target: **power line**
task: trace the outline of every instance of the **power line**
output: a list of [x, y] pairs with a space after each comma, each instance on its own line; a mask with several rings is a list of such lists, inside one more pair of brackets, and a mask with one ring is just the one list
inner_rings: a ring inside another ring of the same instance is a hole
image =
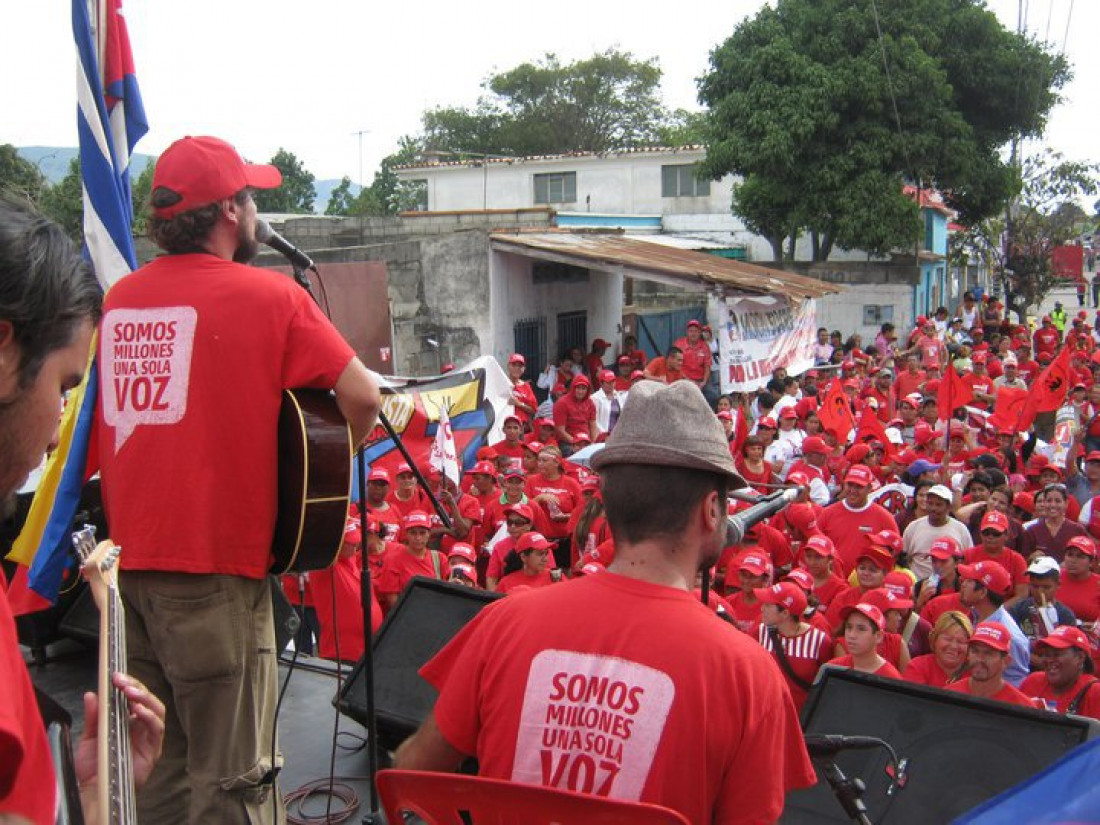
[[871, 0], [875, 26], [883, 62], [885, 75], [902, 151], [905, 158], [906, 167], [913, 173], [914, 171], [909, 156], [904, 133], [901, 122], [889, 66], [885, 49], [884, 40], [881, 29], [876, 0]]

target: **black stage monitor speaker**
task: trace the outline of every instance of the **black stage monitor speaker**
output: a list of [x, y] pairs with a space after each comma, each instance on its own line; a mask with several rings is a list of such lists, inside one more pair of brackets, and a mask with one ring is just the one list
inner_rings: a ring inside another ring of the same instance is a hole
[[[1033, 775], [1100, 731], [1100, 722], [970, 697], [954, 692], [833, 668], [824, 668], [803, 709], [803, 726], [806, 734], [870, 735], [887, 741], [908, 764], [906, 786], [888, 797], [890, 758], [884, 749], [843, 751], [835, 761], [848, 778], [861, 778], [868, 786], [863, 798], [871, 821], [883, 825], [944, 823]], [[782, 823], [849, 823], [849, 819], [826, 783], [819, 760], [817, 785], [788, 795]]]
[[[416, 730], [434, 706], [437, 694], [434, 688], [418, 675], [418, 670], [452, 639], [485, 605], [501, 597], [497, 594], [423, 577], [414, 577], [404, 590], [373, 640], [375, 703], [379, 743], [391, 750]], [[364, 658], [359, 661], [346, 681], [338, 700], [339, 710], [364, 725], [369, 723], [363, 683]]]

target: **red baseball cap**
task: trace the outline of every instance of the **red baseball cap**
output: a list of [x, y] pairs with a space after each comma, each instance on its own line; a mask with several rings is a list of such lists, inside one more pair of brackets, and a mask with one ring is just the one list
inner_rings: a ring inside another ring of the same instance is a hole
[[782, 409], [779, 415], [779, 419], [797, 419], [797, 414], [793, 406], [789, 405]]
[[472, 564], [476, 564], [476, 553], [473, 547], [467, 543], [457, 542], [447, 551], [448, 558], [458, 556], [466, 560]]
[[860, 464], [856, 464], [849, 469], [844, 478], [844, 483], [852, 483], [858, 486], [865, 487], [871, 485], [873, 481], [873, 474], [869, 468]]
[[811, 593], [815, 585], [812, 574], [804, 568], [794, 568], [784, 577], [782, 581], [789, 581], [794, 583], [807, 593]]
[[787, 484], [797, 486], [808, 486], [811, 481], [810, 477], [804, 472], [800, 470], [792, 470], [787, 476], [785, 480]]
[[716, 417], [720, 420], [725, 421], [732, 421], [732, 413], [727, 410], [721, 410], [716, 413]]
[[980, 525], [980, 530], [993, 529], [1001, 533], [1005, 533], [1009, 530], [1010, 524], [1007, 515], [997, 510], [988, 510], [982, 518]]
[[533, 425], [537, 427], [554, 427], [555, 425], [553, 418], [549, 417], [542, 417], [534, 419]]
[[409, 474], [413, 474], [413, 471], [410, 466], [406, 463], [402, 462], [403, 463], [398, 464], [395, 470], [395, 475]]
[[803, 550], [811, 550], [820, 555], [828, 557], [834, 557], [836, 553], [835, 545], [829, 537], [819, 533], [809, 537], [803, 546]]
[[889, 549], [895, 556], [900, 553], [903, 548], [903, 539], [896, 531], [885, 529], [872, 534], [869, 539], [872, 544]]
[[913, 604], [912, 600], [898, 595], [892, 590], [885, 586], [865, 592], [861, 597], [863, 602], [877, 606], [884, 616], [889, 610], [902, 610], [911, 608]]
[[891, 570], [894, 566], [895, 561], [894, 556], [887, 548], [874, 544], [860, 552], [856, 559], [857, 565], [860, 560], [866, 559], [872, 562], [876, 566], [885, 571]]
[[514, 353], [508, 357], [508, 364], [517, 363], [525, 365], [525, 358], [522, 354]]
[[1002, 565], [994, 561], [984, 560], [971, 565], [959, 565], [958, 574], [960, 578], [974, 581], [998, 595], [1007, 595], [1011, 589], [1012, 585], [1011, 576]]
[[508, 415], [503, 419], [502, 425], [506, 425], [510, 422], [514, 422], [522, 426], [522, 420], [518, 416], [514, 415]]
[[613, 382], [616, 377], [614, 372], [610, 370], [604, 369], [599, 372], [598, 377], [601, 382]]
[[516, 550], [520, 553], [530, 550], [545, 550], [554, 547], [555, 543], [551, 541], [538, 532], [528, 532], [519, 537], [516, 543]]
[[1096, 544], [1089, 536], [1075, 536], [1066, 542], [1066, 548], [1072, 547], [1078, 550], [1087, 556], [1095, 558], [1097, 554]]
[[625, 354], [619, 356], [617, 360], [617, 364], [632, 364], [633, 362], [630, 356]]
[[431, 525], [431, 519], [427, 513], [418, 510], [408, 513], [403, 520], [403, 525], [406, 530], [416, 528], [430, 529]]
[[883, 588], [891, 593], [895, 598], [896, 606], [902, 609], [913, 607], [914, 603], [912, 598], [913, 590], [913, 582], [909, 574], [898, 569], [887, 574], [884, 580]]
[[754, 593], [757, 599], [766, 604], [773, 604], [786, 610], [796, 617], [801, 615], [806, 609], [808, 603], [804, 591], [795, 583], [783, 581], [766, 588], [754, 588]]
[[461, 563], [453, 563], [450, 567], [450, 574], [452, 577], [457, 574], [462, 576], [468, 581], [476, 584], [477, 576], [475, 567], [469, 564]]
[[179, 195], [180, 201], [153, 210], [157, 217], [168, 218], [228, 198], [247, 188], [272, 189], [282, 185], [282, 175], [277, 167], [267, 164], [246, 164], [231, 144], [220, 139], [207, 136], [186, 136], [170, 145], [159, 157], [155, 166], [152, 185], [153, 189], [165, 188]]
[[817, 436], [808, 436], [803, 440], [802, 451], [805, 454], [822, 454], [827, 455], [832, 451], [821, 437]]
[[702, 324], [698, 320], [692, 319], [687, 322], [687, 328], [695, 327], [702, 328]]
[[1029, 514], [1034, 514], [1035, 507], [1034, 494], [1026, 491], [1017, 494], [1012, 498], [1013, 506], [1020, 508]]
[[873, 604], [865, 602], [845, 606], [840, 612], [841, 620], [845, 622], [849, 615], [857, 612], [865, 617], [879, 630], [883, 630], [885, 625], [885, 620], [883, 614], [879, 608]]
[[379, 467], [371, 470], [368, 476], [368, 482], [383, 482], [388, 484], [392, 483], [390, 473], [384, 468]]
[[773, 568], [771, 562], [763, 556], [757, 553], [747, 553], [740, 561], [737, 567], [738, 572], [744, 571], [756, 576], [765, 575], [771, 575]]
[[942, 560], [963, 558], [964, 554], [962, 549], [957, 541], [950, 537], [941, 537], [934, 540], [930, 547], [930, 554], [932, 558]]
[[1088, 637], [1083, 631], [1071, 625], [1062, 625], [1057, 627], [1045, 637], [1037, 640], [1037, 644], [1046, 645], [1053, 648], [1059, 649], [1078, 648], [1087, 654], [1091, 655], [1091, 645]]
[[777, 424], [774, 418], [770, 416], [765, 416], [758, 421], [757, 428], [762, 428], [777, 429]]
[[514, 477], [525, 478], [525, 474], [521, 468], [512, 464], [500, 473], [500, 477], [503, 479], [516, 478]]
[[495, 466], [491, 461], [478, 461], [471, 469], [467, 471], [467, 475], [487, 475], [495, 477], [498, 474]]
[[790, 505], [785, 514], [788, 525], [795, 531], [796, 535], [809, 536], [816, 534], [819, 530], [813, 506], [808, 503]]
[[506, 515], [514, 515], [524, 519], [529, 522], [534, 522], [534, 516], [532, 508], [528, 504], [520, 503], [510, 505], [503, 510]]
[[1009, 653], [1011, 638], [1009, 631], [1004, 625], [998, 622], [982, 622], [976, 626], [969, 641], [969, 645], [983, 644], [1003, 653]]
[[524, 443], [523, 447], [537, 454], [543, 449], [545, 445], [541, 442], [537, 441], [530, 441]]

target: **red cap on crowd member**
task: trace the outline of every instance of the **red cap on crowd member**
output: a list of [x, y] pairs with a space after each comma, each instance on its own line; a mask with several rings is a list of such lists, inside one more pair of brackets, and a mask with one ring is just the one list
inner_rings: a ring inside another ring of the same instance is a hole
[[514, 422], [522, 426], [522, 422], [523, 423], [519, 417], [515, 415], [509, 415], [504, 418], [502, 425], [506, 425], [511, 422]]
[[910, 449], [907, 449], [897, 453], [896, 458], [896, 462], [904, 466], [909, 467], [921, 458], [920, 454], [917, 453]]
[[521, 467], [512, 464], [499, 473], [500, 480], [507, 480], [513, 478], [518, 478], [522, 479], [526, 477], [526, 475]]
[[450, 547], [447, 552], [448, 558], [457, 556], [466, 560], [471, 564], [476, 564], [476, 553], [473, 547], [467, 543], [457, 542]]
[[570, 389], [580, 386], [591, 388], [591, 382], [586, 375], [582, 374], [575, 375], [570, 385]]
[[938, 379], [931, 379], [926, 382], [924, 387], [926, 395], [935, 395], [939, 390], [942, 382]]
[[758, 421], [757, 425], [757, 429], [763, 428], [772, 429], [777, 429], [777, 424], [774, 418], [770, 416], [765, 416]]
[[807, 436], [803, 441], [802, 450], [804, 454], [814, 454], [827, 455], [832, 451], [821, 437], [817, 436]]
[[1039, 353], [1036, 357], [1036, 361], [1040, 364], [1045, 366], [1045, 365], [1049, 364], [1052, 359], [1051, 353], [1044, 351]]
[[915, 326], [921, 327], [928, 322], [927, 316], [922, 315], [918, 315], [915, 321]]
[[549, 417], [542, 417], [540, 418], [536, 418], [532, 424], [536, 427], [548, 427], [552, 428], [556, 426], [553, 419]]
[[788, 581], [792, 582], [802, 589], [807, 594], [811, 593], [815, 585], [814, 579], [811, 573], [803, 568], [794, 568], [780, 581]]
[[1025, 472], [1027, 476], [1037, 475], [1050, 464], [1049, 460], [1045, 455], [1039, 454], [1035, 454], [1027, 461]]
[[232, 145], [220, 139], [207, 136], [187, 136], [172, 143], [158, 158], [153, 173], [153, 189], [165, 188], [181, 196], [179, 201], [153, 209], [158, 218], [169, 218], [228, 198], [245, 189], [275, 189], [282, 183], [282, 173], [272, 164], [246, 164]]
[[809, 537], [803, 545], [803, 550], [812, 550], [818, 554], [827, 557], [835, 557], [836, 553], [835, 546], [832, 540], [823, 534], [818, 533]]
[[695, 327], [701, 329], [702, 325], [697, 319], [692, 319], [687, 322], [687, 328]]
[[592, 561], [586, 563], [578, 569], [575, 575], [579, 576], [594, 575], [599, 573], [606, 572], [606, 567], [600, 563]]
[[452, 563], [450, 566], [450, 574], [452, 577], [457, 575], [462, 577], [472, 584], [476, 584], [477, 576], [475, 567], [469, 564], [459, 563]]
[[633, 382], [638, 381], [636, 380], [644, 379], [645, 375], [643, 371], [639, 370], [635, 370], [631, 373], [630, 380]]
[[[847, 449], [844, 454], [846, 460], [854, 465], [860, 465], [871, 452], [870, 446], [864, 443], [859, 443], [852, 446]], [[849, 480], [846, 477], [845, 481]]]
[[1086, 311], [1082, 309], [1077, 313], [1077, 317], [1083, 320], [1087, 320], [1087, 313]]
[[516, 363], [523, 365], [527, 364], [526, 363], [525, 358], [522, 354], [514, 353], [509, 356], [508, 361], [509, 364]]
[[1033, 515], [1035, 511], [1034, 493], [1024, 491], [1016, 494], [1012, 500], [1014, 506], [1023, 510], [1027, 513]]
[[395, 471], [395, 475], [398, 476], [405, 474], [413, 474], [413, 471], [407, 463], [403, 462], [398, 464]]
[[716, 417], [720, 420], [725, 421], [732, 421], [732, 413], [728, 410], [721, 410], [716, 413]]
[[543, 450], [545, 446], [542, 442], [535, 440], [523, 443], [523, 448], [537, 454]]
[[804, 472], [800, 470], [794, 470], [790, 472], [785, 480], [788, 485], [797, 486], [808, 486], [811, 482], [810, 477]]
[[992, 529], [1000, 533], [1005, 533], [1009, 530], [1010, 524], [1007, 515], [1000, 511], [996, 510], [988, 510], [984, 515], [980, 524], [980, 530]]
[[973, 363], [978, 364], [986, 364], [988, 360], [988, 356], [986, 352], [977, 352], [972, 355], [971, 359]]
[[422, 511], [417, 510], [407, 513], [403, 520], [403, 526], [406, 530], [418, 528], [430, 529], [431, 525], [431, 520], [428, 514]]
[[1040, 474], [1044, 472], [1054, 472], [1060, 479], [1064, 479], [1065, 475], [1064, 469], [1059, 464], [1050, 463], [1041, 469]]
[[495, 478], [497, 471], [495, 465], [489, 461], [479, 461], [466, 473], [469, 475], [487, 475]]
[[1011, 636], [1007, 628], [999, 622], [982, 622], [976, 626], [969, 641], [969, 645], [982, 644], [1003, 653], [1008, 653], [1010, 649]]
[[872, 544], [858, 553], [856, 560], [857, 563], [865, 559], [869, 560], [876, 566], [885, 571], [893, 569], [895, 561], [894, 555], [889, 548], [875, 544]]
[[610, 370], [604, 369], [599, 372], [598, 376], [601, 383], [614, 382], [616, 377], [614, 372]]
[[737, 570], [747, 572], [751, 575], [757, 576], [766, 575], [771, 576], [773, 569], [771, 562], [763, 555], [759, 553], [751, 552], [746, 554], [738, 561]]
[[864, 602], [845, 606], [840, 612], [842, 621], [846, 621], [849, 615], [853, 613], [859, 613], [869, 620], [879, 631], [883, 630], [885, 626], [885, 619], [880, 609], [875, 605]]
[[797, 533], [807, 537], [816, 534], [819, 530], [813, 506], [808, 503], [790, 505], [786, 511], [785, 515], [788, 525]]
[[372, 468], [368, 476], [368, 482], [383, 482], [390, 485], [392, 482], [389, 472], [385, 468], [379, 467], [377, 468]]
[[796, 584], [784, 581], [764, 588], [754, 588], [753, 592], [757, 599], [766, 604], [772, 604], [786, 610], [795, 617], [800, 617], [806, 609], [808, 603], [806, 595], [802, 589]]
[[632, 364], [633, 362], [632, 358], [628, 355], [623, 354], [619, 356], [617, 360], [617, 364]]
[[1097, 555], [1097, 550], [1095, 542], [1089, 536], [1075, 536], [1066, 542], [1066, 549], [1071, 547], [1090, 557], [1095, 558]]
[[845, 389], [849, 389], [858, 390], [860, 387], [860, 380], [853, 378], [842, 381], [842, 387]]
[[919, 446], [925, 446], [932, 442], [937, 437], [937, 433], [924, 421], [915, 423], [913, 430], [914, 443]]
[[600, 480], [598, 475], [587, 475], [581, 483], [582, 492], [592, 492], [599, 491], [600, 487]]
[[964, 552], [956, 539], [944, 536], [934, 540], [930, 546], [930, 554], [932, 558], [942, 560], [953, 559], [960, 559], [964, 557]]
[[888, 573], [884, 580], [883, 588], [889, 591], [896, 599], [900, 608], [913, 608], [913, 581], [909, 574], [903, 571], [896, 570]]
[[845, 371], [855, 370], [855, 363], [851, 360], [844, 360], [841, 365], [841, 370]]
[[903, 541], [901, 535], [894, 530], [884, 529], [870, 535], [868, 538], [871, 543], [887, 548], [896, 556], [903, 550]]
[[795, 410], [799, 418], [804, 419], [814, 412], [818, 409], [818, 403], [816, 397], [812, 396], [806, 396], [794, 405]]
[[1062, 625], [1057, 627], [1043, 638], [1037, 640], [1036, 644], [1045, 645], [1057, 649], [1063, 649], [1076, 648], [1091, 656], [1091, 644], [1088, 636], [1078, 628], [1071, 625]]
[[984, 560], [971, 565], [958, 565], [958, 574], [961, 579], [974, 581], [998, 595], [1007, 595], [1011, 589], [1012, 585], [1011, 576], [1002, 565], [994, 561]]
[[507, 515], [513, 515], [530, 522], [534, 522], [534, 514], [530, 505], [525, 503], [516, 503], [505, 507], [503, 512]]
[[[811, 369], [804, 374], [804, 378], [816, 379], [819, 377], [819, 373], [817, 370]], [[1100, 314], [1100, 312], [1097, 313]]]
[[856, 464], [849, 469], [844, 478], [844, 483], [851, 483], [855, 485], [864, 487], [869, 486], [873, 483], [874, 478], [870, 469], [864, 465]]
[[861, 599], [864, 603], [872, 604], [880, 610], [884, 616], [890, 610], [900, 611], [912, 608], [913, 604], [912, 599], [905, 599], [899, 596], [895, 592], [885, 587], [869, 590], [862, 594]]
[[779, 413], [779, 419], [789, 419], [796, 420], [798, 417], [793, 405], [787, 405]]
[[918, 393], [913, 393], [900, 398], [897, 403], [900, 405], [905, 403], [915, 409], [919, 409], [921, 402], [921, 397]]
[[516, 552], [521, 553], [531, 550], [546, 550], [555, 546], [555, 543], [545, 537], [540, 533], [532, 531], [522, 534], [516, 542]]

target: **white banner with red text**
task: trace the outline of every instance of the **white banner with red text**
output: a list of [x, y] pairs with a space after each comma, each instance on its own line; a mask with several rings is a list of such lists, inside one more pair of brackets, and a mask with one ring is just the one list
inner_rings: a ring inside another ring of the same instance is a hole
[[798, 375], [814, 365], [814, 346], [816, 335], [816, 302], [811, 299], [799, 301], [776, 295], [729, 296], [717, 302], [718, 314], [720, 387], [723, 393], [752, 391], [764, 386], [771, 378], [777, 368], [783, 368], [791, 375]]

